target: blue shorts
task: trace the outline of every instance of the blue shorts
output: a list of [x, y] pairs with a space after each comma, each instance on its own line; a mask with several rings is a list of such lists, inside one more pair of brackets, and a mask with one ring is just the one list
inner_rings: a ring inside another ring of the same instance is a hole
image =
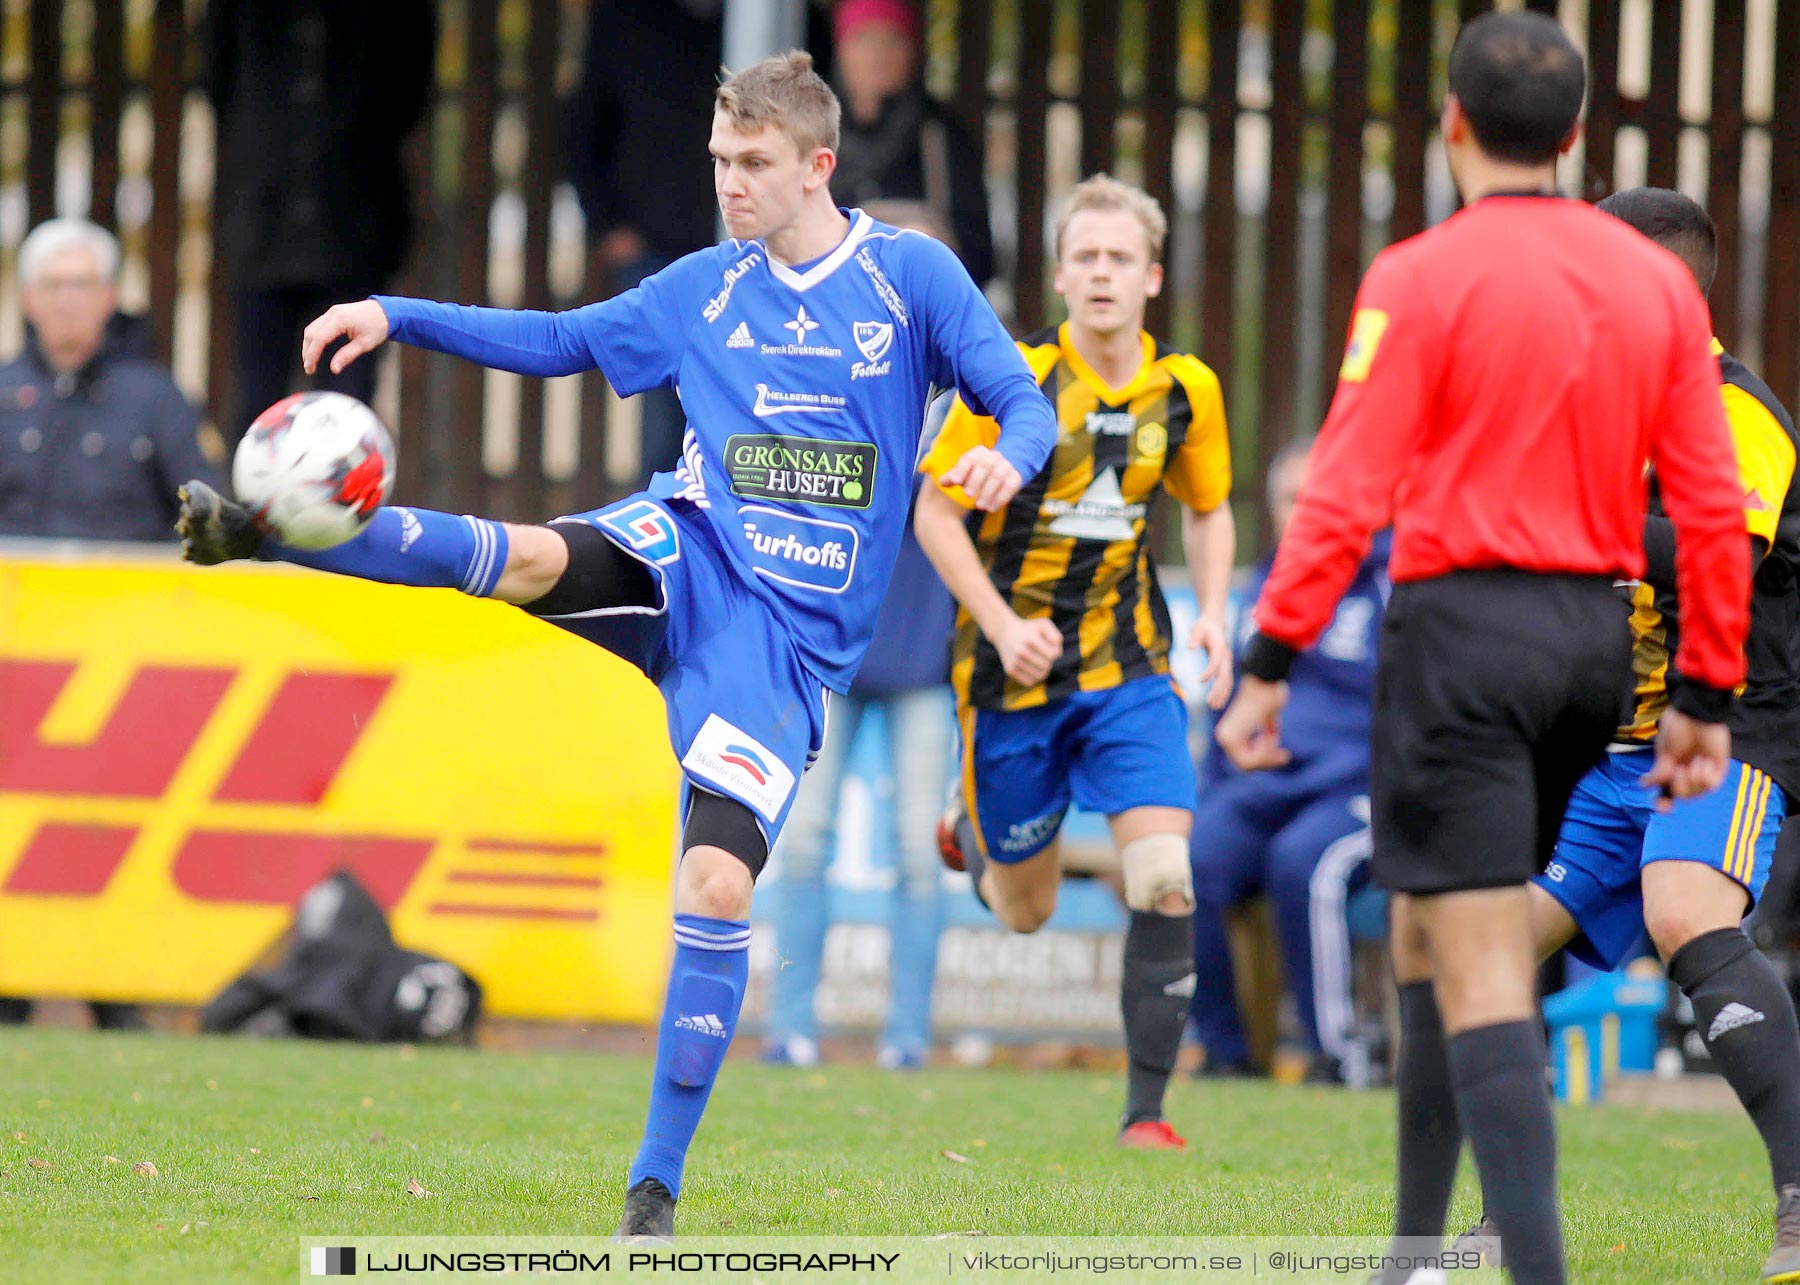
[[785, 822], [799, 777], [823, 743], [828, 695], [825, 685], [804, 666], [786, 628], [742, 580], [705, 522], [685, 502], [660, 500], [641, 493], [601, 509], [556, 519], [554, 523], [586, 523], [646, 565], [658, 583], [657, 607], [616, 607], [542, 618], [613, 652], [648, 675], [664, 696], [669, 736], [684, 773], [683, 815], [691, 787], [698, 787], [738, 800], [751, 808], [771, 845]]
[[1763, 771], [1733, 760], [1719, 788], [1699, 798], [1677, 801], [1668, 813], [1655, 811], [1656, 792], [1637, 783], [1653, 764], [1653, 750], [1647, 749], [1611, 754], [1583, 777], [1572, 794], [1551, 863], [1534, 881], [1567, 910], [1581, 931], [1569, 948], [1578, 958], [1605, 969], [1618, 968], [1644, 932], [1641, 869], [1655, 861], [1692, 861], [1720, 870], [1745, 888], [1753, 906], [1768, 880], [1777, 836], [1788, 809], [1786, 792]]
[[1072, 800], [1086, 810], [1111, 816], [1138, 806], [1167, 806], [1192, 811], [1197, 793], [1195, 769], [1186, 738], [1187, 710], [1168, 675], [1149, 675], [1106, 690], [1076, 693], [1029, 710], [961, 709], [964, 801], [985, 856], [1003, 864], [1022, 862], [1050, 845]]

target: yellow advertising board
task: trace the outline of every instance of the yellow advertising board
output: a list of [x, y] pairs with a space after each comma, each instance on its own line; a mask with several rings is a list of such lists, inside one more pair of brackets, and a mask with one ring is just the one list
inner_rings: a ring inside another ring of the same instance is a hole
[[668, 907], [678, 779], [657, 691], [630, 665], [512, 608], [443, 591], [393, 588], [264, 564], [201, 569], [156, 559], [59, 557], [51, 551], [0, 552], [0, 994], [202, 1003], [257, 959], [288, 926], [299, 895], [338, 868], [352, 870], [387, 910], [398, 943], [453, 960], [483, 983], [490, 1012], [533, 1017], [647, 1022], [659, 1011], [671, 945]]

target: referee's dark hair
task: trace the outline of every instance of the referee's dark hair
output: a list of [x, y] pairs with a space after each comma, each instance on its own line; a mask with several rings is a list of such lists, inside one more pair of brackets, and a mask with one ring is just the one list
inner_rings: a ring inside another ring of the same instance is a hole
[[1691, 271], [1704, 294], [1709, 293], [1718, 269], [1716, 228], [1706, 210], [1698, 203], [1679, 191], [1647, 186], [1618, 191], [1599, 202], [1596, 208], [1621, 220], [1682, 259]]
[[1527, 11], [1485, 14], [1462, 27], [1451, 53], [1448, 88], [1455, 95], [1482, 151], [1495, 160], [1531, 166], [1555, 160], [1579, 117], [1585, 89], [1585, 68], [1582, 56], [1556, 21], [1542, 14]]

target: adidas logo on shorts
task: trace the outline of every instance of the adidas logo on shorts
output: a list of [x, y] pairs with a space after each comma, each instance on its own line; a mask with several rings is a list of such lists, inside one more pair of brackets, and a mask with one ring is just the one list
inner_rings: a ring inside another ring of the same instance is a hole
[[747, 322], [740, 322], [728, 338], [725, 346], [729, 349], [742, 349], [754, 346], [754, 341], [748, 329]]
[[1733, 1002], [1726, 1005], [1716, 1016], [1705, 1038], [1709, 1044], [1734, 1029], [1764, 1021], [1766, 1014], [1749, 1008], [1741, 1003]]
[[674, 1025], [678, 1029], [687, 1029], [698, 1033], [723, 1039], [728, 1035], [725, 1026], [716, 1015], [710, 1013], [692, 1017], [684, 1015], [678, 1017]]

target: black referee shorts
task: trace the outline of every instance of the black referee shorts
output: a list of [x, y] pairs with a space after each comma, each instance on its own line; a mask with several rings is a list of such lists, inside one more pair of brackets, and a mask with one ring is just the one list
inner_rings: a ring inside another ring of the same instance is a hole
[[1582, 775], [1599, 761], [1618, 722], [1632, 682], [1627, 609], [1607, 578], [1489, 570], [1467, 571], [1396, 586], [1387, 614], [1377, 678], [1372, 743], [1373, 876], [1389, 890], [1426, 894], [1521, 884], [1547, 865], [1571, 791]]

